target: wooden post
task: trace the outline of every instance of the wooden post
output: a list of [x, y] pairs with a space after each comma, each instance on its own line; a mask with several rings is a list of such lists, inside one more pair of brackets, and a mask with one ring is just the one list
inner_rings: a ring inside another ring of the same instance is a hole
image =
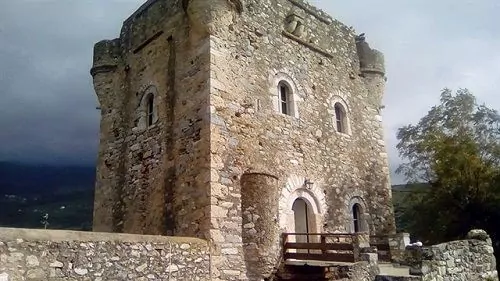
[[285, 251], [286, 253], [287, 248], [288, 238], [288, 234], [284, 233], [283, 236], [283, 248]]
[[325, 235], [321, 235], [320, 237], [322, 246], [321, 247], [321, 252], [322, 254], [326, 254], [326, 237]]

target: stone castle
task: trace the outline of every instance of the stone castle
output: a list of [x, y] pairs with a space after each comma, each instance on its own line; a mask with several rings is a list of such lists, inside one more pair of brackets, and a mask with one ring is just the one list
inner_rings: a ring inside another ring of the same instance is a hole
[[[491, 241], [484, 232], [472, 232], [468, 239], [426, 248], [408, 247], [409, 235], [396, 233], [391, 197], [388, 163], [381, 121], [382, 100], [386, 81], [383, 54], [369, 46], [364, 37], [303, 0], [149, 0], [124, 22], [119, 39], [99, 41], [95, 46], [91, 73], [101, 110], [101, 128], [95, 197], [93, 232], [0, 229], [0, 281], [35, 280], [326, 280], [362, 281], [409, 280], [433, 281], [498, 280]], [[405, 265], [403, 272], [391, 264]]]
[[385, 235], [396, 232], [392, 208], [388, 165], [380, 113], [385, 81], [384, 59], [381, 53], [370, 48], [363, 38], [356, 37], [353, 30], [305, 2], [296, 0], [192, 0], [188, 1], [154, 0], [146, 3], [124, 22], [120, 38], [96, 43], [92, 73], [102, 112], [101, 131], [94, 215], [94, 231], [199, 237], [210, 241], [216, 246], [212, 253], [217, 276], [238, 277], [246, 273], [245, 265], [256, 263], [262, 272], [270, 271], [276, 264], [281, 233], [366, 232]]

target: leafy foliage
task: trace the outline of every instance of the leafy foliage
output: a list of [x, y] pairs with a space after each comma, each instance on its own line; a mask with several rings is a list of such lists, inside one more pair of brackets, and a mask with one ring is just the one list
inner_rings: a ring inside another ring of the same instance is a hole
[[440, 104], [434, 107], [415, 125], [410, 125], [399, 128], [397, 136], [399, 142], [397, 146], [400, 156], [407, 161], [399, 167], [397, 172], [405, 175], [410, 185], [416, 183], [427, 183], [429, 187], [424, 192], [412, 193], [404, 199], [406, 207], [401, 215], [401, 220], [406, 222], [405, 229], [424, 242], [433, 243], [462, 238], [471, 228], [480, 228], [489, 232], [496, 244], [497, 250], [500, 245], [500, 225], [496, 222], [500, 221], [500, 116], [497, 111], [478, 104], [474, 95], [466, 89], [460, 89], [454, 95], [450, 89], [444, 89], [441, 94]]

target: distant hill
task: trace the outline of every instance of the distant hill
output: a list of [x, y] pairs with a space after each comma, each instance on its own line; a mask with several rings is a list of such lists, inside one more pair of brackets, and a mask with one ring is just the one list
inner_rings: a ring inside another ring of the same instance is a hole
[[394, 209], [396, 224], [398, 231], [408, 231], [407, 226], [407, 222], [403, 219], [403, 215], [411, 202], [411, 195], [416, 195], [427, 192], [431, 186], [425, 183], [421, 183], [417, 184], [405, 185], [407, 184], [399, 185], [392, 185], [392, 198]]
[[49, 191], [71, 189], [92, 189], [94, 185], [95, 175], [95, 167], [89, 166], [53, 166], [38, 164], [27, 164], [7, 162], [0, 162], [0, 192], [21, 194], [23, 193], [30, 194], [39, 192], [43, 193]]
[[[53, 166], [4, 162], [0, 162], [0, 226], [11, 227], [36, 228], [43, 228], [44, 226], [41, 221], [44, 214], [48, 214], [48, 228], [57, 229], [90, 230], [92, 223], [93, 202], [94, 198], [95, 166]], [[401, 218], [408, 203], [405, 199], [411, 194], [427, 191], [428, 185], [424, 184], [410, 185], [392, 185], [392, 192], [397, 226], [399, 230], [405, 230], [406, 224]]]
[[44, 214], [48, 214], [48, 228], [59, 229], [90, 230], [92, 221], [95, 173], [95, 167], [83, 166], [54, 166], [4, 162], [0, 162], [0, 205], [2, 209], [0, 213], [0, 226], [10, 227], [43, 228], [41, 221]]

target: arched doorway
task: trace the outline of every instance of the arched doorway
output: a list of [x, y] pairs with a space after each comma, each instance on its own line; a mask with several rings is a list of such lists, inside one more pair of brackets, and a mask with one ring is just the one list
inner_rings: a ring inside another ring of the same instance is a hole
[[[310, 217], [309, 213], [310, 213], [307, 203], [304, 199], [299, 198], [294, 201], [292, 208], [294, 215], [294, 227], [295, 225], [294, 233], [309, 233], [309, 225]], [[299, 235], [295, 238], [297, 242], [308, 242], [308, 235]]]
[[[325, 195], [317, 180], [313, 184], [305, 186], [306, 178], [292, 175], [288, 180], [286, 187], [282, 189], [280, 198], [279, 209], [279, 224], [284, 233], [321, 233], [323, 229], [324, 211], [327, 209], [326, 204]], [[287, 237], [289, 242], [307, 241], [305, 235], [302, 237], [296, 237], [296, 235], [291, 235]], [[319, 242], [321, 237], [312, 235], [309, 238], [309, 242]]]
[[294, 202], [292, 206], [293, 216], [293, 232], [296, 233], [295, 238], [295, 242], [302, 243], [319, 242], [319, 237], [312, 236], [306, 235], [312, 233], [318, 233], [317, 222], [317, 218], [314, 212], [313, 207], [307, 199], [303, 198], [297, 198]]

